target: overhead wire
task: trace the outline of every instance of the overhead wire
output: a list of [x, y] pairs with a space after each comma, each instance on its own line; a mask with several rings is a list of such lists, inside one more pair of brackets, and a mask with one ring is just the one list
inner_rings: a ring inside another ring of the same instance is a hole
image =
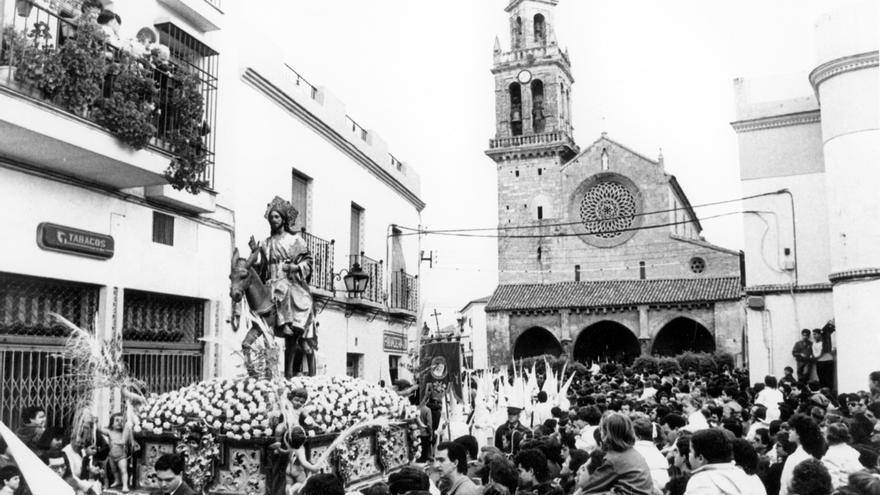
[[[582, 221], [550, 223], [535, 225], [526, 225], [503, 227], [468, 228], [454, 229], [423, 229], [404, 226], [400, 225], [396, 225], [397, 228], [406, 230], [415, 231], [409, 234], [396, 234], [399, 235], [406, 235], [456, 233], [486, 231], [512, 230], [541, 228], [570, 226], [575, 225], [583, 225]], [[774, 195], [781, 194], [784, 190], [780, 190], [739, 197], [731, 199], [716, 201], [694, 205], [687, 207], [679, 207], [636, 213], [632, 215], [619, 215], [602, 219], [602, 221], [610, 221], [672, 212], [714, 206]], [[690, 221], [683, 221], [682, 223], [690, 223]], [[703, 219], [715, 218], [713, 217], [707, 217]], [[613, 231], [601, 231], [604, 233]]]
[[[499, 234], [474, 234], [470, 233], [466, 230], [459, 231], [451, 230], [446, 231], [420, 230], [402, 226], [397, 227], [409, 230], [413, 230], [413, 232], [407, 232], [396, 234], [400, 236], [419, 235], [438, 235], [456, 237], [485, 238], [541, 238], [564, 237], [572, 237], [588, 235], [622, 233], [631, 231], [646, 230], [684, 224], [692, 223], [692, 220], [684, 220], [682, 221], [670, 222], [658, 224], [624, 228], [620, 229], [614, 229], [576, 232], [570, 233], [561, 232], [540, 234], [515, 234], [511, 235]], [[742, 214], [742, 211], [737, 210], [732, 212], [723, 213], [704, 217], [700, 220], [708, 220], [728, 216]], [[507, 230], [503, 227], [496, 227], [495, 231], [502, 231]], [[542, 226], [530, 226], [529, 228], [537, 228]], [[575, 224], [582, 224], [582, 222], [577, 222]]]

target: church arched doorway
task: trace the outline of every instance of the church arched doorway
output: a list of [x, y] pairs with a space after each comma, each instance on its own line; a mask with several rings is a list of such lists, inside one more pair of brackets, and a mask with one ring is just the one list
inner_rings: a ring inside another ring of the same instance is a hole
[[513, 355], [514, 359], [520, 359], [548, 354], [558, 356], [562, 353], [563, 350], [561, 345], [554, 335], [549, 331], [540, 327], [532, 327], [524, 332], [518, 337], [514, 346], [514, 351]]
[[684, 317], [677, 317], [663, 326], [654, 339], [652, 353], [664, 356], [674, 356], [686, 351], [701, 352], [714, 352], [716, 348], [715, 340], [712, 334], [700, 323], [690, 318]]
[[573, 351], [574, 359], [581, 362], [600, 362], [611, 361], [628, 363], [634, 360], [642, 351], [638, 340], [635, 336], [625, 325], [612, 321], [601, 321], [584, 329], [577, 338]]

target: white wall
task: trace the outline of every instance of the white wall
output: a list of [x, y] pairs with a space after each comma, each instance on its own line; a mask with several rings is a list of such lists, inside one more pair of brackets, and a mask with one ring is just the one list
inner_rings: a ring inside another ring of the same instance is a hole
[[466, 319], [464, 331], [466, 335], [469, 335], [473, 348], [473, 363], [474, 369], [485, 369], [489, 367], [488, 355], [487, 332], [487, 325], [485, 309], [487, 303], [471, 303], [467, 309], [462, 315]]
[[[225, 254], [230, 246], [230, 232], [175, 215], [174, 247], [152, 242], [152, 208], [64, 183], [30, 175], [0, 167], [0, 211], [6, 212], [0, 221], [4, 235], [3, 255], [0, 259], [0, 270], [8, 272], [142, 290], [219, 301], [228, 291], [228, 260]], [[37, 227], [40, 222], [48, 222], [114, 236], [115, 252], [113, 258], [105, 261], [40, 249], [35, 241]]]
[[795, 361], [791, 352], [796, 341], [800, 339], [800, 331], [804, 328], [820, 328], [833, 317], [831, 291], [806, 293], [766, 295], [765, 300], [765, 311], [746, 309], [748, 336], [749, 370], [752, 383], [762, 381], [765, 375], [770, 374], [779, 377], [783, 376], [783, 368], [788, 365], [795, 369]]

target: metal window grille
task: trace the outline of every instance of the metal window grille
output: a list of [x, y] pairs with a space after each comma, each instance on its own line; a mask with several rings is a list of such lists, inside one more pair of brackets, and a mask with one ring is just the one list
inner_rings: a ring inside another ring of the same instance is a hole
[[334, 256], [335, 240], [327, 241], [314, 235], [308, 233], [304, 230], [300, 233], [306, 242], [313, 259], [313, 267], [310, 285], [313, 287], [325, 290], [332, 291], [334, 278]]
[[75, 411], [75, 404], [79, 398], [80, 390], [76, 385], [76, 380], [68, 371], [67, 362], [57, 355], [59, 347], [54, 345], [36, 346], [0, 346], [0, 371], [3, 375], [0, 379], [0, 418], [14, 430], [21, 425], [21, 409], [30, 406], [40, 406], [45, 409], [47, 416], [47, 425], [64, 429], [70, 427]]
[[131, 376], [140, 380], [146, 385], [148, 391], [161, 394], [172, 390], [176, 390], [199, 381], [203, 380], [203, 356], [201, 351], [192, 351], [165, 349], [161, 351], [152, 350], [124, 348], [123, 358]]
[[198, 344], [197, 339], [203, 336], [205, 304], [202, 300], [192, 298], [126, 289], [124, 293], [124, 308], [123, 339], [129, 341], [168, 342], [186, 344]]
[[389, 307], [396, 309], [402, 309], [416, 313], [418, 306], [418, 280], [417, 276], [407, 274], [404, 270], [391, 273], [391, 285]]
[[20, 425], [21, 408], [38, 404], [46, 409], [49, 425], [57, 427], [69, 426], [79, 394], [74, 378], [69, 374], [67, 364], [58, 354], [69, 331], [51, 318], [50, 313], [60, 314], [81, 328], [92, 329], [98, 308], [99, 287], [84, 284], [5, 273], [0, 274], [0, 360], [0, 418], [14, 430]]
[[153, 212], [153, 242], [163, 244], [170, 246], [174, 246], [174, 217], [172, 216], [157, 212]]
[[[214, 185], [213, 168], [215, 158], [214, 153], [217, 133], [212, 131], [216, 125], [217, 92], [218, 82], [218, 53], [171, 22], [166, 22], [154, 25], [160, 36], [160, 43], [169, 47], [171, 59], [179, 69], [194, 75], [199, 79], [204, 103], [204, 129], [203, 144], [207, 153], [207, 166], [203, 179], [207, 181], [210, 188]], [[157, 126], [159, 130], [158, 146], [167, 148], [171, 145], [160, 138], [167, 136], [174, 128], [174, 109], [167, 108], [167, 112], [162, 112]], [[159, 74], [160, 108], [167, 107], [168, 88], [175, 83], [170, 76]]]
[[349, 255], [349, 267], [353, 267], [356, 263], [360, 265], [361, 269], [370, 277], [365, 290], [360, 296], [360, 298], [377, 303], [384, 303], [383, 286], [383, 262], [372, 259], [362, 253], [358, 255]]
[[68, 334], [67, 329], [51, 318], [50, 313], [57, 313], [82, 328], [93, 329], [94, 319], [98, 309], [98, 290], [96, 286], [56, 280], [24, 276], [0, 272], [0, 335], [14, 335], [60, 337]]

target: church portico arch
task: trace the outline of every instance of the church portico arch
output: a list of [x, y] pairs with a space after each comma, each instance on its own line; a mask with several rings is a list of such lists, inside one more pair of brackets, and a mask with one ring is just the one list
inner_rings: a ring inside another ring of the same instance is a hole
[[706, 326], [696, 319], [688, 316], [676, 316], [663, 325], [654, 337], [652, 347], [652, 354], [657, 354], [665, 356], [673, 356], [687, 351], [700, 352], [713, 352], [717, 349], [714, 335], [708, 330]]
[[611, 360], [621, 362], [629, 362], [641, 354], [641, 347], [635, 333], [623, 324], [612, 320], [603, 320], [588, 326], [581, 331], [575, 340], [573, 351], [573, 358], [578, 361], [585, 362], [606, 361]]
[[520, 359], [548, 354], [558, 356], [563, 352], [562, 345], [553, 333], [542, 327], [535, 326], [528, 329], [523, 332], [517, 337], [513, 347], [513, 359]]

